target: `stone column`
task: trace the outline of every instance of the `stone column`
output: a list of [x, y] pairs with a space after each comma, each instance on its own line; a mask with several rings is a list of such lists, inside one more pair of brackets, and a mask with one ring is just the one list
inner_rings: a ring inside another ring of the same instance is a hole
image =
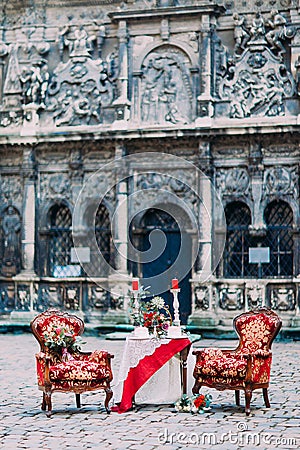
[[34, 265], [35, 251], [35, 199], [36, 195], [35, 190], [35, 169], [34, 154], [32, 149], [25, 148], [23, 155], [23, 167], [22, 169], [24, 181], [24, 196], [23, 219], [23, 237], [22, 241], [23, 261], [23, 272], [30, 274], [35, 275]]
[[24, 183], [22, 233], [22, 269], [20, 273], [14, 277], [16, 288], [17, 302], [19, 301], [21, 294], [19, 291], [19, 285], [27, 286], [29, 309], [29, 311], [13, 311], [11, 314], [11, 320], [31, 320], [36, 314], [33, 310], [37, 295], [37, 283], [39, 279], [35, 272], [35, 237], [36, 233], [35, 224], [36, 219], [35, 212], [35, 203], [36, 195], [35, 180], [36, 179], [34, 149], [26, 147], [23, 152], [23, 157], [22, 172]]
[[124, 160], [117, 160], [126, 154], [126, 149], [123, 143], [116, 143], [116, 149], [115, 154], [116, 192], [115, 211], [113, 221], [113, 240], [115, 247], [115, 269], [114, 273], [110, 275], [108, 280], [109, 284], [110, 299], [111, 305], [116, 304], [117, 308], [110, 308], [105, 315], [104, 320], [116, 323], [130, 323], [129, 316], [127, 310], [128, 302], [128, 298], [127, 294], [130, 286], [130, 278], [127, 269], [128, 245], [128, 199], [127, 176], [127, 168]]
[[213, 115], [213, 108], [211, 96], [211, 29], [210, 16], [204, 14], [202, 15], [201, 34], [201, 44], [200, 65], [201, 87], [201, 92], [198, 98], [198, 118], [196, 121], [196, 125], [200, 125], [207, 122]]
[[[121, 180], [117, 183], [116, 190], [116, 212], [114, 220], [115, 239], [114, 241], [116, 245], [116, 269], [123, 274], [127, 274], [128, 238], [128, 203], [127, 198], [128, 194], [127, 189], [126, 168], [124, 171], [124, 162], [117, 163], [117, 177]], [[120, 157], [125, 151], [123, 144], [116, 144], [116, 158]]]
[[[214, 280], [213, 273], [215, 264], [214, 257], [216, 243], [213, 242], [215, 222], [219, 224], [218, 210], [214, 210], [215, 206], [214, 203], [213, 186], [211, 181], [213, 164], [211, 155], [210, 142], [201, 140], [199, 143], [199, 158], [198, 163], [200, 171], [199, 174], [199, 216], [198, 220], [199, 224], [199, 252], [196, 271], [192, 281], [193, 291], [193, 302], [192, 313], [189, 319], [189, 324], [197, 326], [209, 326], [213, 327], [217, 324], [215, 311], [213, 310], [212, 295], [213, 290], [212, 288]], [[196, 298], [201, 294], [205, 297], [205, 301], [202, 307], [197, 307], [196, 302], [200, 300]]]
[[120, 69], [118, 78], [120, 86], [120, 94], [118, 98], [114, 101], [115, 113], [115, 120], [120, 121], [128, 121], [130, 113], [130, 106], [131, 104], [128, 99], [128, 39], [127, 24], [125, 20], [121, 20], [119, 23], [119, 30], [118, 34], [119, 40], [119, 65]]

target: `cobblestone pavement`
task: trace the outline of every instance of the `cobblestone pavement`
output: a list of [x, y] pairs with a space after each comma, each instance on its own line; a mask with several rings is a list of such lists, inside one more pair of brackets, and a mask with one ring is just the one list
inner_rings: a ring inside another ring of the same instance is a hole
[[[41, 392], [37, 390], [34, 354], [39, 348], [32, 334], [10, 335], [0, 335], [0, 381], [1, 393], [0, 416], [0, 447], [6, 449], [86, 449], [90, 448], [115, 450], [186, 449], [262, 449], [272, 448], [287, 449], [300, 448], [299, 410], [300, 378], [299, 372], [300, 350], [299, 342], [275, 342], [272, 347], [274, 355], [270, 391], [271, 409], [265, 409], [261, 392], [257, 391], [253, 394], [251, 416], [246, 417], [242, 408], [234, 406], [234, 393], [229, 391], [220, 392], [203, 388], [201, 392], [205, 393], [210, 392], [213, 396], [212, 409], [210, 413], [194, 415], [187, 413], [177, 413], [172, 405], [157, 406], [143, 405], [137, 406], [135, 410], [122, 414], [112, 413], [108, 416], [103, 408], [103, 392], [82, 394], [83, 408], [75, 409], [74, 395], [58, 393], [53, 395], [53, 415], [49, 420], [40, 408], [41, 400]], [[115, 354], [113, 362], [113, 370], [116, 374], [124, 344], [123, 340], [111, 341], [95, 337], [86, 337], [87, 344], [83, 350], [105, 349]], [[226, 348], [235, 346], [235, 341], [226, 341], [200, 340], [193, 347], [216, 346]]]

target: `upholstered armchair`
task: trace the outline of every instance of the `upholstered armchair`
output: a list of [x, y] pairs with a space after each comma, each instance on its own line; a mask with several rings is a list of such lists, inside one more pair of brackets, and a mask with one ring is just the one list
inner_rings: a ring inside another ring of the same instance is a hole
[[79, 317], [54, 309], [50, 309], [34, 318], [30, 325], [33, 333], [40, 345], [40, 352], [36, 354], [37, 374], [38, 387], [43, 393], [42, 410], [47, 410], [47, 416], [51, 417], [52, 405], [51, 395], [54, 391], [67, 392], [74, 392], [78, 409], [81, 405], [80, 398], [80, 394], [84, 392], [98, 390], [104, 390], [106, 395], [104, 404], [107, 412], [110, 413], [109, 402], [113, 395], [110, 386], [112, 379], [111, 361], [112, 355], [105, 351], [80, 352], [77, 341], [84, 331], [84, 323]]
[[240, 406], [240, 391], [245, 391], [245, 409], [246, 415], [250, 415], [250, 405], [253, 389], [262, 389], [265, 404], [269, 409], [270, 405], [268, 397], [268, 391], [272, 358], [271, 347], [273, 341], [281, 328], [281, 321], [277, 314], [269, 309], [265, 308], [258, 308], [258, 309], [244, 313], [234, 319], [234, 327], [239, 336], [239, 346], [234, 350], [223, 350], [215, 348], [208, 348], [193, 352], [196, 357], [196, 363], [194, 369], [193, 375], [195, 379], [195, 384], [192, 390], [194, 394], [198, 394], [201, 386], [205, 386], [221, 390], [231, 389], [235, 391], [236, 404]]

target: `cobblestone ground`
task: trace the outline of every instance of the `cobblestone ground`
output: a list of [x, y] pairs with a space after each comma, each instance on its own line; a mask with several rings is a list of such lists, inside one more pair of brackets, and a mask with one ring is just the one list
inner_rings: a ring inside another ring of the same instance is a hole
[[[172, 405], [157, 406], [143, 405], [137, 406], [135, 410], [124, 414], [112, 413], [108, 416], [103, 408], [104, 397], [102, 392], [82, 394], [83, 408], [75, 409], [74, 395], [57, 393], [53, 395], [53, 415], [49, 420], [40, 408], [41, 400], [41, 392], [37, 390], [34, 354], [39, 349], [32, 334], [21, 335], [0, 335], [0, 381], [1, 393], [0, 416], [0, 446], [5, 449], [86, 449], [91, 448], [121, 450], [180, 449], [243, 449], [272, 448], [287, 449], [300, 448], [299, 410], [300, 384], [299, 366], [300, 356], [300, 346], [298, 342], [274, 342], [273, 347], [273, 361], [270, 391], [271, 409], [265, 409], [261, 392], [255, 392], [253, 396], [251, 416], [246, 417], [242, 408], [234, 406], [234, 393], [229, 391], [220, 392], [203, 388], [201, 392], [205, 393], [210, 392], [213, 396], [212, 411], [201, 415], [192, 415], [188, 413], [177, 413]], [[117, 372], [124, 341], [110, 341], [95, 337], [87, 337], [84, 350], [105, 349], [115, 354], [112, 371]], [[236, 346], [234, 341], [226, 341], [200, 340], [193, 347], [217, 346], [225, 348]]]

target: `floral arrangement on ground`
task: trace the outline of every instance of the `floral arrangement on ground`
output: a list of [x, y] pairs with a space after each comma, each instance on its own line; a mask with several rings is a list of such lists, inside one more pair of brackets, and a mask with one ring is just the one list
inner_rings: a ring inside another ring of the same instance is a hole
[[211, 410], [211, 404], [212, 398], [211, 394], [200, 394], [189, 397], [187, 394], [183, 394], [181, 398], [174, 404], [176, 411], [181, 412], [186, 412], [194, 414], [198, 413], [202, 414]]

